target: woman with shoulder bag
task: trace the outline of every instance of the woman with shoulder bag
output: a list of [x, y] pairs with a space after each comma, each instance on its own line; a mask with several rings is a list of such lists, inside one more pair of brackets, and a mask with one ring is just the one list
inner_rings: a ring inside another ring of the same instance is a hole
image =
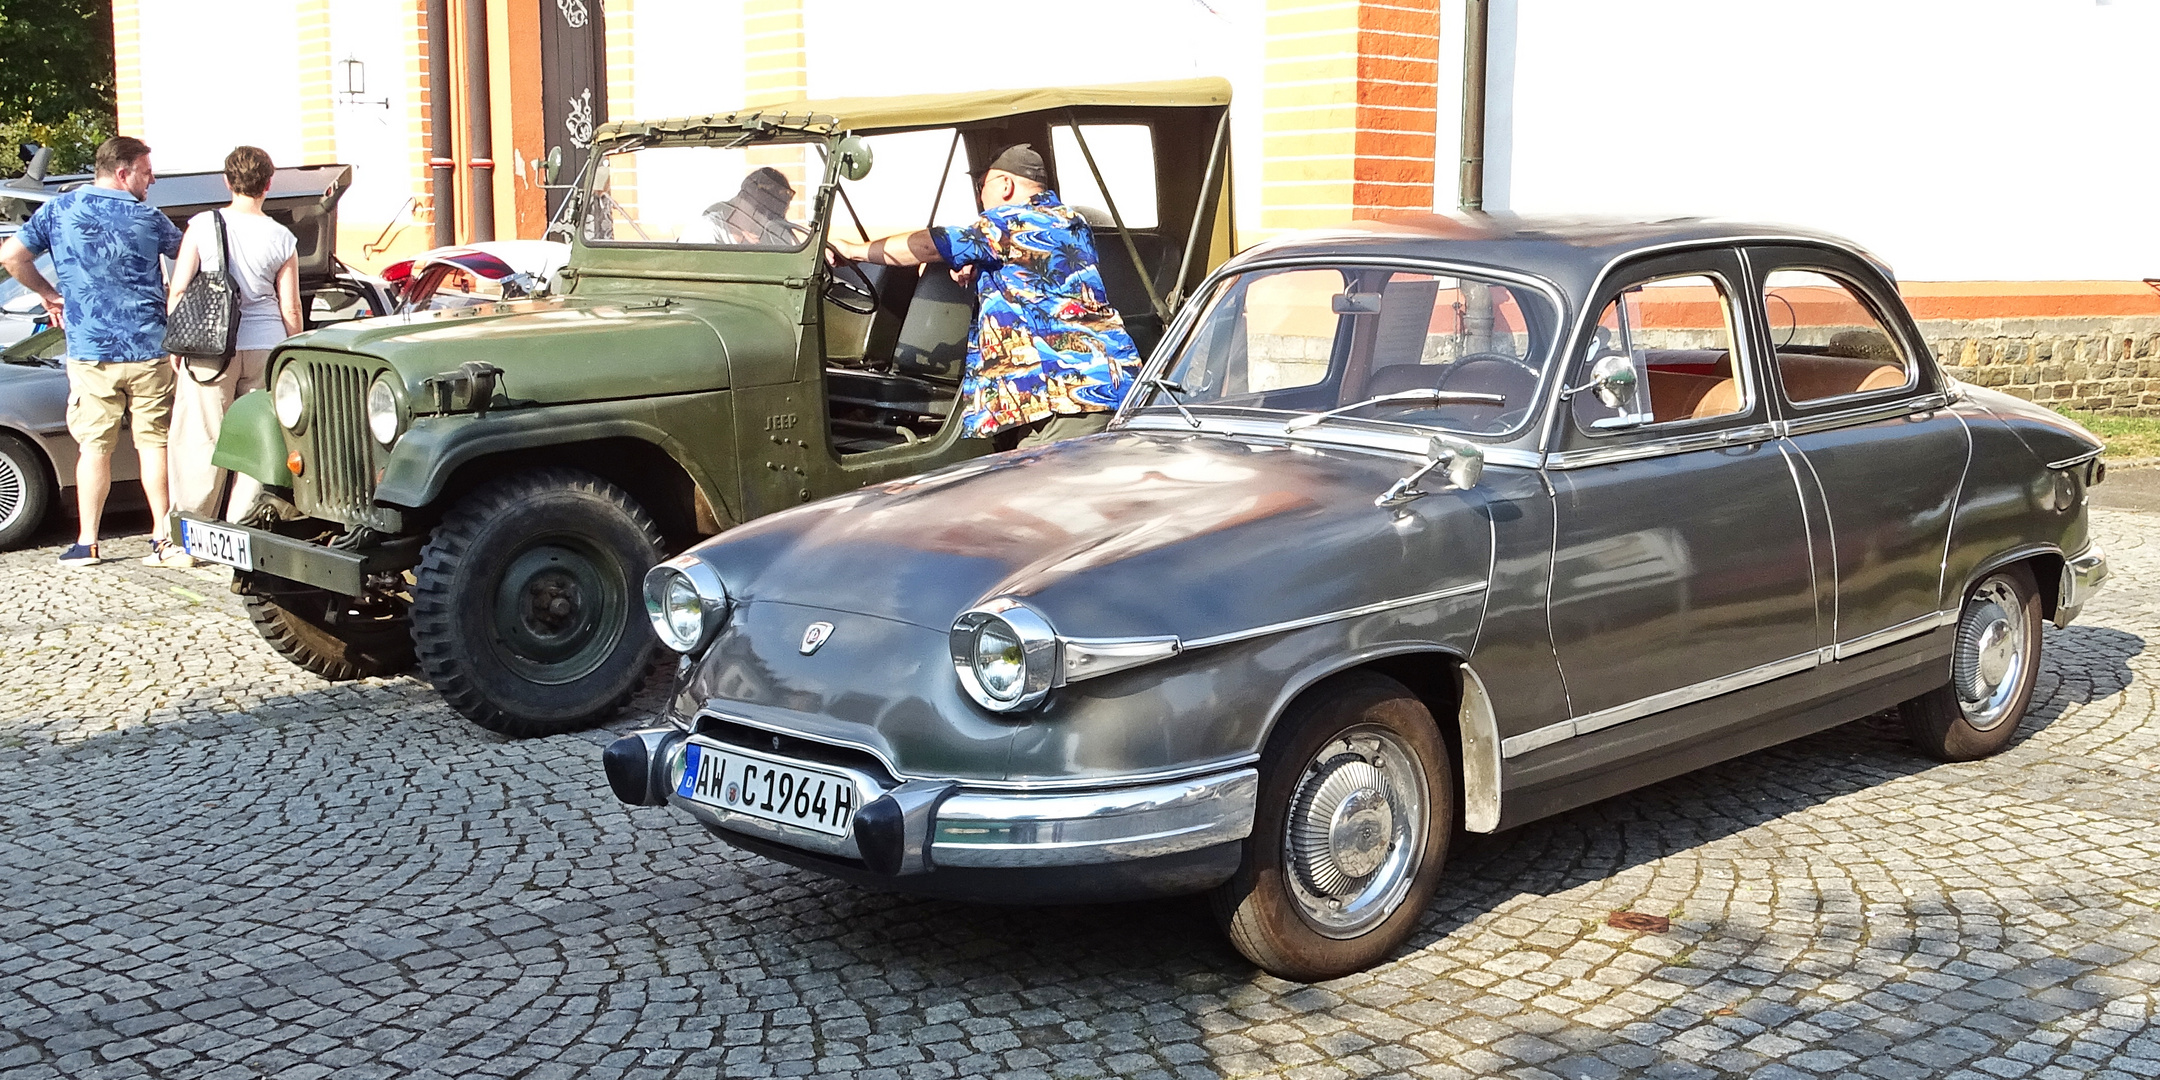
[[[266, 151], [251, 145], [235, 148], [224, 160], [224, 180], [234, 198], [226, 209], [198, 214], [188, 223], [169, 289], [169, 309], [177, 311], [190, 282], [201, 272], [222, 268], [237, 296], [238, 324], [229, 358], [174, 355], [178, 378], [168, 441], [173, 507], [204, 518], [219, 517], [226, 472], [210, 463], [226, 410], [240, 394], [263, 388], [266, 361], [273, 347], [303, 329], [295, 235], [265, 214], [262, 206], [276, 168]], [[254, 499], [255, 484], [250, 478], [238, 477], [229, 509], [233, 517], [245, 512]], [[146, 563], [171, 566], [193, 566], [193, 559], [171, 545], [153, 551]]]

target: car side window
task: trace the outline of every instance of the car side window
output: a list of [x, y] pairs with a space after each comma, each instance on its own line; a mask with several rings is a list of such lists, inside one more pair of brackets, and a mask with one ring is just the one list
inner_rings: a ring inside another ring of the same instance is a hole
[[[1710, 419], [1745, 412], [1749, 401], [1743, 365], [1734, 364], [1735, 324], [1730, 294], [1720, 279], [1701, 273], [1654, 278], [1626, 289], [1605, 307], [1571, 385], [1584, 387], [1570, 395], [1576, 424], [1586, 432], [1596, 433], [1648, 425]], [[1595, 377], [1599, 370], [1628, 373], [1633, 379]]]
[[1859, 289], [1837, 276], [1813, 270], [1781, 269], [1770, 273], [1764, 281], [1764, 308], [1779, 379], [1788, 400], [1797, 404], [1910, 387], [1916, 374], [1912, 360]]

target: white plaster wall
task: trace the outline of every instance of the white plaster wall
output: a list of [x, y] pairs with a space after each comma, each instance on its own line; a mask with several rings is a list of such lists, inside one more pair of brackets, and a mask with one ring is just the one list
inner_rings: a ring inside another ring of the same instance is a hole
[[[1843, 234], [1873, 249], [1910, 280], [2129, 279], [2160, 276], [2160, 138], [2156, 138], [2154, 55], [2160, 51], [2160, 0], [1496, 0], [1488, 206], [1525, 212], [1694, 213], [1803, 224]], [[1454, 204], [1455, 170], [1443, 168], [1439, 204]], [[1460, 42], [1459, 4], [1452, 3], [1443, 36]], [[1454, 146], [1454, 119], [1443, 104], [1442, 146]], [[1444, 66], [1460, 54], [1443, 47]]]
[[744, 95], [743, 17], [741, 0], [635, 0], [633, 30], [634, 66], [633, 107], [610, 117], [617, 120], [648, 119], [725, 112], [740, 106]]
[[[354, 183], [339, 205], [341, 222], [374, 225], [412, 219], [407, 200], [416, 194], [412, 169], [415, 157], [426, 153], [419, 134], [408, 120], [412, 94], [406, 83], [405, 54], [411, 5], [395, 0], [330, 0], [331, 78], [337, 161], [354, 166]], [[358, 101], [344, 101], [347, 59], [359, 60], [363, 92]]]
[[225, 155], [237, 144], [262, 146], [276, 161], [298, 163], [302, 156], [295, 8], [285, 0], [144, 0], [139, 8], [143, 99], [143, 139], [151, 145], [156, 169], [169, 173], [220, 169]]

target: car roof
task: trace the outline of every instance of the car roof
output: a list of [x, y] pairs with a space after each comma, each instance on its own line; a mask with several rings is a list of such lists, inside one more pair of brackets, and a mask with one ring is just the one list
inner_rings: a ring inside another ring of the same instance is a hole
[[1889, 267], [1864, 249], [1834, 234], [1785, 225], [1737, 222], [1699, 217], [1652, 219], [1549, 215], [1392, 213], [1335, 227], [1284, 234], [1244, 251], [1227, 268], [1280, 257], [1315, 258], [1371, 256], [1442, 260], [1516, 270], [1553, 282], [1574, 302], [1583, 299], [1607, 267], [1622, 259], [1663, 249], [1748, 242], [1828, 246], [1866, 260], [1890, 277]]
[[1225, 78], [1203, 78], [1079, 87], [986, 90], [957, 93], [799, 100], [740, 109], [734, 112], [648, 121], [619, 121], [602, 124], [594, 133], [596, 143], [638, 136], [649, 138], [694, 134], [717, 128], [740, 128], [762, 120], [808, 130], [894, 130], [955, 125], [1016, 115], [1079, 107], [1162, 108], [1228, 106], [1232, 88]]

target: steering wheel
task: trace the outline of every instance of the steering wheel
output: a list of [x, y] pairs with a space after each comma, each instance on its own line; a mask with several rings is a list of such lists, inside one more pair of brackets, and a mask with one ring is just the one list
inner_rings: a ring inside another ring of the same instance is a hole
[[[879, 300], [875, 285], [860, 263], [843, 255], [835, 246], [828, 242], [825, 246], [834, 272], [829, 278], [824, 291], [825, 299], [845, 311], [860, 315], [874, 315], [879, 307]], [[854, 274], [855, 281], [844, 280], [842, 271]]]
[[1532, 406], [1540, 375], [1537, 369], [1515, 357], [1491, 352], [1478, 352], [1464, 355], [1452, 363], [1440, 379], [1439, 389], [1500, 393], [1507, 402], [1492, 419], [1492, 430], [1506, 430], [1528, 414]]

